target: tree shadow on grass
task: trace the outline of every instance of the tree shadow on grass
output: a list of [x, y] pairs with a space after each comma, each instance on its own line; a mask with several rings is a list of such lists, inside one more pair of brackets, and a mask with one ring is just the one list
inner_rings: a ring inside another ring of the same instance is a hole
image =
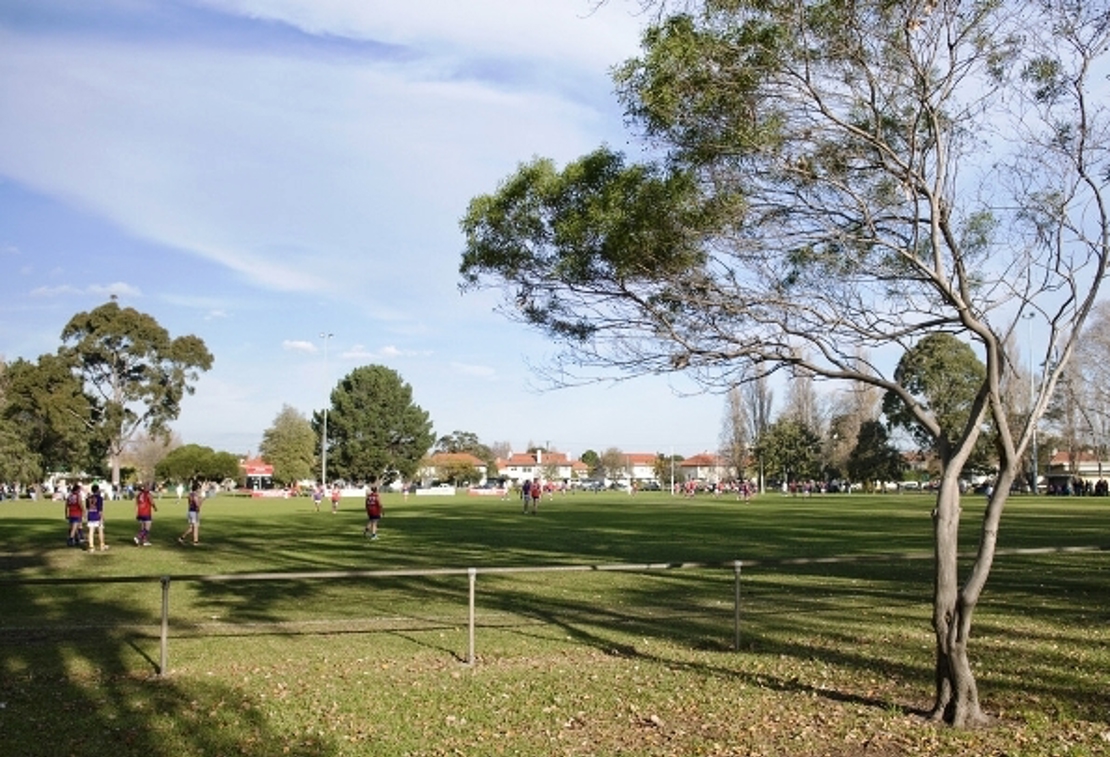
[[[804, 525], [782, 518], [772, 531], [746, 528], [740, 509], [720, 507], [685, 523], [677, 506], [645, 519], [643, 510], [555, 502], [533, 517], [518, 513], [513, 502], [478, 525], [467, 508], [432, 508], [383, 520], [383, 539], [370, 548], [358, 537], [361, 515], [315, 516], [322, 526], [309, 531], [305, 519], [253, 520], [238, 530], [216, 528], [214, 550], [181, 553], [181, 560], [201, 574], [243, 565], [288, 571], [623, 562], [700, 561], [796, 554], [822, 557], [845, 542], [864, 552], [897, 543], [907, 527], [894, 525], [876, 535], [829, 537], [837, 512], [818, 512]], [[74, 702], [64, 711], [95, 749], [79, 741], [26, 754], [265, 754], [284, 737], [250, 705], [251, 714], [209, 730], [188, 720], [191, 706], [218, 712], [217, 704], [243, 695], [213, 683], [152, 679], [151, 641], [93, 628], [94, 640], [83, 637], [0, 638], [1, 730], [30, 738], [45, 721], [25, 720], [30, 706], [46, 712], [54, 702]], [[839, 564], [769, 565], [743, 569], [743, 650], [850, 669], [860, 674], [921, 683], [922, 695], [930, 694], [933, 662], [929, 626], [930, 561], [872, 561]], [[555, 628], [575, 642], [618, 656], [652, 658], [772, 688], [880, 707], [914, 708], [860, 695], [847, 686], [824, 688], [786, 676], [747, 673], [725, 664], [662, 659], [645, 641], [665, 641], [701, 651], [726, 653], [732, 644], [732, 574], [721, 570], [655, 573], [606, 579], [614, 584], [593, 592], [590, 573], [478, 577], [479, 624], [493, 612], [502, 628], [539, 638], [543, 627]], [[396, 616], [410, 623], [386, 630], [460, 659], [459, 651], [426, 640], [424, 631], [466, 612], [465, 576], [378, 579], [334, 584], [312, 581], [173, 584], [172, 626], [203, 637], [205, 620], [214, 615], [231, 623], [279, 624], [292, 618]], [[984, 601], [1000, 615], [975, 628], [1001, 646], [1012, 645], [1020, 656], [1031, 638], [1028, 628], [1006, 628], [1005, 619], [1019, 616], [1034, 597], [1045, 598], [1043, 640], [1049, 644], [1091, 619], [1106, 618], [1110, 586], [1104, 561], [1073, 569], [1070, 554], [1061, 567], [1037, 566], [1038, 588], [1028, 586], [1030, 568], [1000, 560]], [[3, 607], [45, 615], [50, 623], [88, 629], [90, 616], [149, 623], [151, 616], [124, 599], [106, 601], [95, 592], [55, 586], [70, 596], [44, 603], [37, 590], [17, 596], [0, 586]], [[1067, 659], [1052, 660], [1058, 669], [1043, 676], [985, 675], [982, 688], [1007, 693], [1011, 698], [1052, 697], [1090, 721], [1107, 722], [1107, 709], [1096, 682], [1076, 690]], [[50, 570], [37, 564], [34, 538], [19, 553], [19, 571]], [[308, 747], [293, 742], [290, 753], [326, 755], [337, 750], [325, 741]], [[56, 519], [38, 525], [54, 544], [60, 531]], [[882, 623], [915, 630], [908, 634], [879, 632]], [[8, 730], [18, 711], [19, 731]], [[302, 633], [276, 627], [274, 634]], [[913, 510], [906, 517], [928, 518]]]
[[[336, 746], [319, 737], [307, 744], [273, 728], [260, 704], [227, 686], [209, 681], [183, 680], [156, 677], [157, 641], [133, 631], [135, 626], [153, 623], [149, 616], [122, 602], [104, 602], [93, 585], [33, 585], [0, 583], [0, 605], [6, 608], [36, 608], [44, 614], [23, 616], [23, 627], [7, 626], [0, 634], [0, 753], [28, 757], [55, 757], [61, 753], [73, 757], [168, 757], [231, 754], [324, 756], [338, 753]], [[89, 617], [102, 619], [90, 625]]]

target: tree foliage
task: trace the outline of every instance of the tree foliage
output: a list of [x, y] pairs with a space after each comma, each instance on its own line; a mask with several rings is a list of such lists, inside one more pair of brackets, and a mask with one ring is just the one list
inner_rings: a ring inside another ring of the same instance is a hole
[[32, 485], [42, 480], [44, 472], [40, 456], [31, 450], [17, 425], [0, 416], [0, 482], [27, 485]]
[[481, 478], [481, 473], [475, 465], [462, 459], [449, 459], [436, 465], [436, 477], [439, 482], [449, 483], [456, 486], [461, 486], [465, 484], [476, 484]]
[[[328, 418], [328, 433], [329, 465], [336, 476], [355, 481], [367, 481], [375, 479], [388, 483], [398, 478], [406, 480], [412, 477], [435, 440], [428, 413], [414, 403], [411, 388], [396, 372], [383, 366], [371, 365], [357, 368], [341, 380], [331, 393], [331, 407]], [[318, 415], [313, 424], [320, 428], [320, 419]]]
[[[893, 373], [903, 392], [888, 391], [883, 402], [883, 412], [892, 425], [905, 428], [923, 448], [931, 449], [939, 445], [949, 449], [966, 433], [968, 424], [979, 420], [972, 414], [986, 374], [985, 368], [969, 345], [948, 333], [935, 333], [927, 335], [903, 355]], [[917, 419], [920, 413], [927, 413], [933, 421], [927, 427]], [[911, 407], [902, 397], [906, 392], [913, 396], [915, 405]]]
[[9, 422], [22, 441], [16, 446], [26, 458], [17, 468], [43, 472], [82, 471], [99, 473], [106, 447], [105, 439], [94, 424], [94, 406], [72, 371], [72, 363], [60, 355], [41, 355], [35, 363], [20, 359], [6, 366], [0, 376], [0, 416]]
[[159, 480], [178, 482], [207, 481], [222, 481], [226, 479], [237, 479], [240, 473], [239, 458], [230, 452], [219, 452], [210, 447], [194, 444], [188, 444], [175, 448], [155, 465], [155, 474]]
[[892, 442], [885, 426], [879, 420], [869, 420], [860, 425], [856, 442], [849, 455], [846, 465], [847, 473], [850, 479], [857, 482], [890, 481], [901, 481], [906, 467], [906, 462], [901, 452]]
[[269, 428], [264, 431], [259, 450], [263, 460], [273, 467], [273, 481], [285, 485], [312, 478], [317, 458], [316, 454], [318, 438], [309, 420], [302, 413], [285, 404]]
[[767, 474], [779, 477], [784, 483], [802, 480], [820, 480], [822, 476], [821, 440], [817, 433], [799, 420], [789, 417], [784, 417], [771, 424], [761, 438], [757, 446], [757, 455], [763, 460]]
[[594, 449], [589, 449], [580, 454], [579, 461], [588, 467], [589, 476], [594, 477], [604, 476], [604, 471], [600, 456]]
[[[524, 164], [492, 194], [474, 198], [461, 224], [467, 239], [460, 270], [465, 287], [504, 287], [504, 312], [545, 332], [568, 348], [548, 374], [561, 383], [583, 380], [614, 368], [632, 375], [684, 371], [707, 384], [725, 388], [782, 370], [857, 382], [897, 395], [937, 448], [943, 469], [935, 514], [934, 632], [937, 658], [934, 717], [960, 726], [983, 719], [968, 652], [971, 618], [990, 571], [1003, 506], [1033, 432], [1100, 291], [1110, 260], [1110, 156], [1104, 148], [1109, 115], [1100, 76], [1110, 40], [1107, 0], [836, 2], [813, 1], [721, 2], [682, 3], [687, 12], [660, 15], [644, 36], [643, 53], [617, 71], [618, 95], [658, 161], [635, 164], [611, 149], [599, 149], [559, 169], [543, 157]], [[912, 347], [934, 333], [949, 333], [972, 345], [985, 366], [961, 431], [952, 436], [929, 407], [882, 364], [859, 356]], [[976, 556], [960, 580], [958, 478], [981, 437], [985, 419], [993, 428], [999, 483], [984, 513]], [[1026, 312], [1046, 331], [1044, 369], [1031, 413], [1012, 427], [1001, 388], [1013, 362], [1007, 339]]]
[[[492, 476], [497, 474], [496, 455], [490, 447], [482, 443], [476, 433], [457, 430], [450, 434], [442, 436], [436, 441], [435, 452], [452, 453], [469, 453], [486, 463], [488, 475]], [[478, 479], [472, 477], [464, 479], [473, 481]], [[477, 473], [476, 469], [472, 472]]]
[[213, 358], [200, 338], [192, 335], [174, 338], [151, 316], [111, 301], [92, 310], [74, 315], [61, 332], [63, 346], [59, 353], [65, 360], [72, 360], [96, 406], [93, 418], [99, 431], [107, 441], [107, 452], [111, 463], [113, 484], [119, 485], [120, 456], [126, 445], [141, 428], [158, 435], [167, 433], [169, 422], [177, 418], [183, 396], [192, 393], [200, 373], [211, 368]]

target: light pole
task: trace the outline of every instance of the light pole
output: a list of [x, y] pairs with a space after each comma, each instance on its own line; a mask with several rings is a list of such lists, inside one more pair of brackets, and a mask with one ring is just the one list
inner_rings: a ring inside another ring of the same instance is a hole
[[1035, 415], [1035, 386], [1034, 363], [1033, 334], [1033, 320], [1036, 314], [1031, 312], [1023, 316], [1028, 322], [1028, 339], [1030, 382], [1029, 386], [1030, 396], [1030, 409], [1032, 428], [1031, 444], [1032, 458], [1032, 493], [1039, 494], [1038, 479], [1039, 481], [1038, 468], [1037, 425]]
[[326, 473], [327, 469], [327, 439], [328, 405], [330, 402], [330, 383], [328, 379], [328, 342], [334, 335], [329, 332], [321, 332], [320, 337], [324, 343], [324, 361], [325, 383], [329, 389], [323, 412], [323, 419], [321, 443], [321, 484], [326, 487], [327, 483]]

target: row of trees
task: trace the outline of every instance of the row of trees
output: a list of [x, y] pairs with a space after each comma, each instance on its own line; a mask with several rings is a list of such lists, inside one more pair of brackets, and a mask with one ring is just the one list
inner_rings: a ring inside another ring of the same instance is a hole
[[169, 423], [179, 416], [181, 399], [192, 392], [200, 373], [209, 369], [214, 361], [201, 338], [191, 335], [173, 338], [153, 317], [130, 308], [122, 308], [113, 300], [91, 311], [75, 314], [61, 331], [61, 345], [56, 353], [42, 355], [34, 362], [22, 359], [0, 366], [0, 480], [29, 483], [41, 481], [48, 471], [82, 471], [107, 477], [118, 487], [122, 461], [127, 448], [143, 435], [169, 439]]
[[324, 430], [323, 411], [316, 411], [310, 419], [288, 405], [284, 407], [263, 435], [260, 451], [262, 458], [274, 467], [274, 480], [283, 484], [325, 476], [330, 480], [364, 481], [377, 480], [387, 484], [397, 479], [408, 480], [413, 476], [435, 440], [429, 414], [413, 401], [411, 387], [393, 370], [383, 366], [372, 365], [356, 368], [339, 381], [330, 393], [327, 420], [326, 454], [327, 472], [320, 469], [321, 439]]
[[[239, 478], [239, 455], [193, 444], [183, 446], [173, 437], [169, 424], [179, 416], [182, 397], [193, 392], [200, 373], [209, 369], [214, 361], [201, 338], [191, 335], [173, 338], [152, 316], [119, 305], [114, 299], [98, 308], [74, 315], [62, 330], [60, 349], [33, 362], [21, 359], [0, 366], [0, 480], [32, 485], [52, 472], [77, 471], [110, 478], [115, 487], [120, 485], [122, 460], [129, 454], [137, 460], [137, 475], [173, 480]], [[356, 480], [410, 478], [434, 441], [429, 415], [412, 401], [412, 390], [394, 371], [377, 365], [354, 369], [331, 392], [327, 431], [329, 476]], [[286, 406], [263, 436], [261, 453], [275, 468], [275, 476], [285, 483], [314, 477], [323, 426], [321, 412], [310, 420]], [[453, 443], [471, 443], [461, 437]]]
[[[729, 389], [721, 438], [722, 456], [745, 477], [824, 480], [845, 479], [857, 482], [900, 481], [907, 475], [906, 451], [916, 452], [929, 478], [941, 475], [935, 440], [895, 392], [880, 395], [874, 386], [853, 386], [829, 399], [818, 395], [811, 376], [803, 375], [790, 383], [785, 409], [774, 422], [769, 421], [773, 395], [765, 379]], [[1073, 463], [1086, 453], [1105, 459], [1110, 438], [1110, 335], [1110, 301], [1097, 304], [1078, 344], [1073, 366], [1061, 376], [1059, 388], [1050, 401], [1040, 427], [1040, 445], [1021, 462], [1027, 485], [1032, 489], [1034, 469], [1043, 477], [1055, 451], [1064, 451]], [[967, 422], [986, 368], [967, 344], [945, 332], [927, 336], [902, 356], [895, 373], [925, 403], [946, 434], [955, 434]], [[1017, 361], [1003, 374], [1001, 390], [1014, 423], [1022, 422], [1031, 412], [1031, 376], [1024, 361]], [[996, 429], [988, 422], [963, 469], [966, 473], [993, 474], [998, 468]]]

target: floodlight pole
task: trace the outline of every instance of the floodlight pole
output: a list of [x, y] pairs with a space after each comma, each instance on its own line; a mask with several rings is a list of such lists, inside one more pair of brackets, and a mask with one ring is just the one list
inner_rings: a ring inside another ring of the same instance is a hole
[[328, 342], [334, 335], [329, 332], [321, 332], [320, 337], [324, 343], [324, 363], [325, 383], [329, 389], [323, 411], [323, 419], [321, 443], [321, 485], [327, 487], [327, 482], [326, 472], [327, 470], [327, 440], [328, 418], [328, 406], [330, 402], [330, 383], [328, 379]]

